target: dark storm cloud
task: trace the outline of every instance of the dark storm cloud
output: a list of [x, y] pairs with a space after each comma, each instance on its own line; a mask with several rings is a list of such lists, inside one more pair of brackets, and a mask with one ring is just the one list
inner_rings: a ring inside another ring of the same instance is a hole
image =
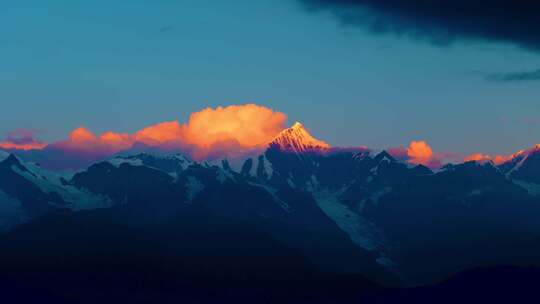
[[506, 82], [532, 81], [540, 81], [540, 69], [536, 69], [538, 70], [524, 71], [507, 73], [491, 74], [486, 78], [491, 81]]
[[391, 33], [427, 41], [439, 45], [447, 45], [459, 40], [481, 40], [507, 42], [540, 52], [540, 1], [536, 0], [475, 0], [358, 0], [296, 0], [302, 2], [308, 10], [324, 10], [329, 11], [337, 17], [343, 24], [364, 27], [374, 33]]

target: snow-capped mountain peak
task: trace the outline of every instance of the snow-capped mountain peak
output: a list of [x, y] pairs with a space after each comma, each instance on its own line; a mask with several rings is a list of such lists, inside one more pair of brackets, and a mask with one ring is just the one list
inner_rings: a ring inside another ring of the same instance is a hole
[[0, 150], [0, 162], [8, 158], [10, 154], [4, 151]]
[[181, 154], [161, 155], [156, 155], [148, 153], [141, 153], [133, 155], [119, 155], [115, 157], [108, 160], [108, 162], [117, 167], [123, 164], [128, 164], [132, 166], [144, 166], [149, 167], [156, 168], [163, 171], [168, 173], [172, 173], [185, 170], [188, 167], [194, 163], [194, 162], [187, 157]]
[[540, 168], [540, 144], [536, 144], [536, 145], [526, 150], [519, 151], [511, 156], [509, 160], [505, 162], [498, 166], [506, 175], [513, 179], [518, 180], [529, 182], [537, 184], [540, 184], [540, 178], [538, 175], [538, 171]]
[[4, 167], [14, 167], [24, 171], [28, 171], [27, 170], [22, 164], [18, 157], [13, 154], [9, 154], [7, 157], [3, 158], [1, 162]]
[[304, 128], [303, 124], [297, 121], [297, 122], [294, 123], [291, 128], [294, 129], [304, 129]]
[[282, 151], [295, 152], [301, 152], [312, 151], [325, 150], [330, 148], [330, 145], [323, 141], [313, 137], [300, 122], [297, 122], [293, 124], [293, 126], [284, 130], [278, 134], [270, 144], [271, 147], [275, 147]]
[[515, 153], [508, 157], [508, 160], [507, 160], [501, 164], [501, 166], [512, 169], [509, 171], [514, 171], [518, 169], [525, 162], [528, 158], [537, 153], [540, 152], [540, 144], [537, 144], [532, 147], [528, 149], [524, 150], [521, 150]]

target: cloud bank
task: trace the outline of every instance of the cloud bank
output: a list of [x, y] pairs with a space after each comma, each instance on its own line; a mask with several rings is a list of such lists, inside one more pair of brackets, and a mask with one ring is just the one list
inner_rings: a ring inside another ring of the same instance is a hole
[[196, 160], [200, 160], [221, 157], [235, 157], [263, 149], [279, 132], [286, 128], [287, 117], [284, 113], [273, 111], [272, 109], [254, 104], [247, 104], [213, 108], [207, 108], [191, 114], [188, 122], [183, 124], [177, 121], [164, 122], [149, 126], [131, 134], [109, 131], [102, 134], [95, 134], [84, 127], [79, 127], [70, 132], [68, 138], [47, 145], [34, 139], [33, 134], [20, 133], [8, 135], [5, 142], [0, 143], [0, 148], [10, 150], [39, 150], [38, 158], [44, 166], [56, 169], [73, 168], [78, 168], [122, 151], [150, 149], [167, 152], [175, 151], [185, 153]]
[[[213, 108], [207, 108], [191, 114], [187, 122], [169, 121], [158, 123], [129, 134], [109, 131], [97, 135], [85, 127], [79, 127], [71, 131], [66, 139], [47, 144], [36, 138], [35, 130], [21, 129], [7, 133], [3, 141], [0, 141], [0, 150], [15, 151], [24, 158], [40, 163], [44, 167], [51, 169], [79, 169], [122, 152], [131, 153], [147, 151], [168, 153], [177, 152], [185, 154], [198, 161], [221, 158], [233, 158], [262, 152], [277, 135], [286, 128], [287, 115], [257, 104], [245, 104]], [[445, 164], [466, 161], [490, 161], [496, 164], [502, 164], [523, 154], [525, 150], [509, 155], [493, 155], [477, 153], [464, 157], [459, 153], [435, 151], [425, 140], [414, 140], [406, 147], [395, 147], [387, 150], [395, 159], [414, 165], [421, 165], [434, 169], [440, 168]], [[327, 153], [346, 152], [361, 152], [372, 151], [368, 148], [363, 146], [350, 148], [330, 147]], [[533, 149], [540, 150], [540, 144]]]

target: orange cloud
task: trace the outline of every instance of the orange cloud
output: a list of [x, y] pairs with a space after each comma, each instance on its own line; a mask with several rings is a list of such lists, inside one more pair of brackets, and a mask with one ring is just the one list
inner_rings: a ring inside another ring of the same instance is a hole
[[527, 152], [528, 151], [522, 150], [519, 151], [513, 154], [505, 156], [503, 155], [497, 155], [493, 157], [493, 160], [496, 165], [502, 164], [509, 161], [513, 160], [513, 159], [523, 155], [523, 154]]
[[497, 165], [499, 165], [512, 160], [515, 156], [511, 156], [497, 155], [492, 158], [493, 162]]
[[215, 109], [207, 108], [201, 111], [191, 114], [188, 124], [184, 125], [185, 142], [197, 148], [195, 157], [200, 158], [216, 149], [221, 150], [228, 150], [233, 154], [242, 150], [249, 150], [263, 148], [280, 132], [284, 129], [287, 116], [281, 112], [277, 112], [265, 107], [252, 104], [248, 104], [239, 106], [235, 105], [226, 107], [219, 107]]
[[68, 139], [48, 145], [51, 149], [60, 150], [73, 153], [79, 153], [91, 155], [103, 155], [115, 153], [128, 148], [132, 145], [129, 134], [120, 134], [112, 132], [106, 132], [98, 136], [93, 133], [84, 127], [80, 127], [70, 132]]
[[388, 149], [388, 153], [398, 160], [407, 162], [411, 164], [419, 165], [423, 165], [433, 169], [440, 168], [444, 161], [452, 161], [457, 158], [455, 153], [447, 152], [441, 152], [435, 153], [428, 143], [424, 141], [412, 141], [407, 148], [402, 147], [392, 148]]
[[278, 133], [284, 129], [287, 116], [266, 107], [252, 104], [212, 108], [207, 108], [191, 114], [189, 120], [186, 124], [181, 124], [177, 121], [164, 122], [149, 126], [132, 134], [109, 132], [97, 135], [82, 126], [72, 131], [67, 139], [50, 145], [52, 149], [88, 155], [107, 155], [130, 149], [137, 143], [149, 147], [167, 150], [179, 149], [191, 155], [194, 159], [201, 160], [208, 157], [214, 157], [237, 156], [258, 149], [264, 148]]
[[412, 141], [407, 149], [407, 155], [409, 158], [408, 162], [415, 164], [419, 164], [428, 165], [432, 159], [433, 155], [433, 151], [431, 147], [424, 141]]
[[1, 142], [0, 143], [0, 149], [13, 150], [22, 150], [26, 151], [33, 150], [38, 150], [43, 149], [46, 145], [46, 144], [38, 142], [31, 143], [19, 144], [7, 141], [3, 141]]
[[4, 141], [0, 141], [0, 149], [13, 150], [23, 150], [25, 151], [42, 149], [47, 145], [35, 138], [35, 131], [27, 129], [19, 129], [7, 133]]
[[87, 129], [83, 127], [79, 127], [71, 132], [69, 135], [69, 140], [75, 143], [88, 143], [93, 142], [97, 140], [96, 136], [90, 131]]
[[471, 161], [489, 161], [493, 159], [490, 155], [488, 155], [480, 153], [475, 153], [465, 157], [464, 161], [466, 162]]
[[[525, 150], [521, 150], [517, 152], [510, 155], [494, 155], [494, 156], [486, 154], [479, 153], [475, 153], [464, 158], [465, 161], [492, 161], [495, 165], [499, 165], [512, 160], [522, 155], [528, 151]], [[531, 150], [539, 149], [540, 145], [535, 145]]]
[[165, 122], [150, 126], [141, 130], [137, 132], [133, 135], [133, 141], [143, 143], [149, 146], [156, 146], [177, 141], [183, 142], [185, 137], [183, 127], [176, 121], [172, 121], [168, 122]]

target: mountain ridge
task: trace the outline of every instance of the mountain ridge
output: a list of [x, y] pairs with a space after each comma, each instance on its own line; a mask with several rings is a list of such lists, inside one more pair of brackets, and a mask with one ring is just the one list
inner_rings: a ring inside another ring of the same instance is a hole
[[[33, 164], [20, 163], [32, 174], [16, 171], [5, 161], [0, 163], [0, 175], [9, 174], [11, 180], [21, 180], [19, 192], [6, 191], [6, 179], [0, 179], [0, 191], [7, 193], [10, 199], [21, 200], [22, 193], [34, 191], [46, 210], [65, 208], [77, 210], [79, 201], [95, 202], [86, 209], [120, 207], [149, 220], [166, 219], [190, 206], [201, 206], [218, 215], [236, 219], [259, 222], [267, 233], [306, 255], [310, 260], [323, 269], [344, 272], [353, 271], [388, 280], [388, 273], [398, 273], [403, 280], [412, 284], [430, 282], [447, 274], [474, 266], [481, 266], [482, 256], [488, 254], [484, 248], [491, 248], [481, 240], [499, 234], [518, 233], [496, 241], [500, 261], [510, 263], [517, 261], [514, 255], [528, 247], [532, 255], [540, 252], [531, 241], [540, 230], [537, 219], [540, 215], [540, 196], [527, 189], [535, 180], [529, 180], [527, 185], [520, 184], [513, 174], [507, 174], [498, 165], [473, 161], [451, 165], [435, 171], [420, 165], [413, 166], [395, 159], [386, 150], [373, 155], [371, 151], [332, 150], [330, 154], [304, 150], [293, 153], [270, 146], [263, 155], [246, 158], [241, 166], [233, 169], [226, 160], [200, 164], [181, 155], [162, 155], [142, 154], [118, 156], [106, 161], [97, 163], [69, 178], [54, 177]], [[420, 239], [426, 240], [430, 250], [452, 261], [442, 265], [435, 260], [422, 259], [425, 248], [417, 244]], [[457, 248], [470, 243], [479, 243], [466, 256], [447, 255], [451, 250], [443, 240]], [[517, 172], [538, 172], [536, 157], [531, 157]], [[34, 217], [42, 216], [28, 208], [29, 204], [22, 204], [24, 210]], [[61, 198], [63, 204], [51, 203], [51, 197]], [[505, 240], [515, 239], [514, 247]], [[539, 262], [529, 256], [526, 261]], [[325, 243], [324, 250], [316, 243]]]

